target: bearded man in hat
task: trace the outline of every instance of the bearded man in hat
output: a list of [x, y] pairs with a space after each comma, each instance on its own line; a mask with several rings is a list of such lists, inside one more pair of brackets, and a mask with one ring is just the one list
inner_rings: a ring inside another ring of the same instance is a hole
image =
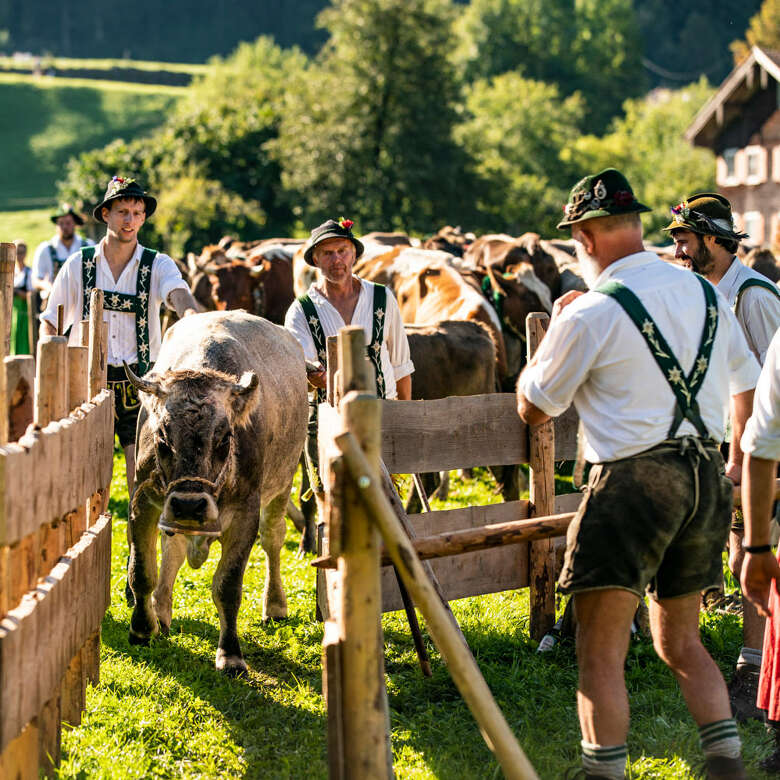
[[386, 287], [359, 278], [352, 273], [353, 266], [363, 252], [363, 244], [352, 233], [353, 220], [341, 218], [337, 221], [330, 219], [313, 230], [303, 253], [306, 263], [317, 268], [321, 278], [290, 306], [285, 319], [285, 327], [292, 332], [303, 348], [306, 360], [320, 367], [308, 373], [308, 380], [314, 391], [310, 404], [309, 431], [305, 452], [310, 483], [318, 500], [323, 495], [317, 467], [317, 405], [325, 400], [327, 361], [326, 339], [348, 325], [358, 325], [364, 328], [368, 357], [375, 370], [377, 395], [381, 398], [407, 400], [411, 399], [411, 374], [414, 368], [398, 305], [392, 293]]
[[[736, 255], [739, 242], [749, 236], [735, 229], [730, 202], [717, 193], [702, 193], [691, 196], [671, 209], [671, 223], [664, 229], [670, 232], [675, 244], [675, 257], [685, 261], [698, 273], [711, 282], [726, 299], [734, 311], [750, 348], [762, 366], [771, 342], [780, 325], [780, 291], [776, 285], [761, 274], [744, 265]], [[732, 705], [738, 720], [753, 718], [762, 720], [763, 716], [756, 705], [765, 623], [751, 602], [743, 600], [743, 644], [729, 689]], [[743, 456], [740, 446], [745, 420], [739, 414], [731, 413], [731, 443], [728, 449], [727, 475], [738, 485], [740, 481]], [[735, 513], [729, 538], [729, 567], [738, 582], [744, 558], [742, 546], [744, 527], [741, 513]]]
[[56, 227], [56, 233], [52, 238], [41, 243], [37, 248], [33, 257], [32, 274], [33, 287], [40, 292], [41, 297], [44, 301], [49, 296], [53, 282], [62, 266], [70, 255], [85, 246], [91, 246], [94, 242], [80, 236], [76, 233], [76, 227], [84, 224], [84, 218], [70, 205], [66, 203], [60, 205], [50, 218]]
[[573, 595], [577, 619], [578, 701], [584, 775], [590, 778], [624, 778], [630, 709], [623, 675], [631, 624], [639, 599], [648, 591], [651, 630], [656, 650], [674, 674], [699, 731], [709, 778], [745, 778], [740, 741], [722, 675], [701, 642], [698, 623], [700, 591], [720, 578], [720, 554], [729, 528], [733, 486], [726, 476], [718, 444], [723, 436], [730, 395], [748, 413], [760, 369], [730, 308], [709, 282], [644, 250], [640, 213], [649, 210], [637, 201], [626, 177], [612, 168], [582, 179], [572, 189], [560, 229], [570, 229], [590, 292], [571, 292], [556, 301], [547, 334], [517, 383], [518, 411], [525, 423], [539, 424], [575, 405], [585, 432], [585, 458], [592, 464], [586, 496], [569, 528], [564, 564], [558, 583], [561, 592]]
[[[163, 303], [181, 316], [196, 312], [198, 307], [176, 265], [169, 256], [144, 247], [138, 241], [137, 235], [144, 222], [155, 212], [157, 202], [133, 179], [115, 176], [108, 184], [104, 198], [93, 210], [94, 219], [106, 225], [106, 236], [95, 246], [84, 247], [70, 256], [55, 279], [46, 309], [41, 316], [41, 335], [56, 334], [58, 305], [64, 305], [64, 329], [89, 317], [91, 291], [96, 288], [104, 290], [104, 321], [108, 322], [108, 383], [115, 395], [115, 431], [125, 455], [129, 494], [133, 491], [135, 434], [140, 403], [135, 389], [127, 378], [123, 365], [125, 361], [140, 377], [148, 372], [157, 357], [161, 345], [160, 307]], [[70, 344], [78, 343], [77, 328], [71, 328]]]

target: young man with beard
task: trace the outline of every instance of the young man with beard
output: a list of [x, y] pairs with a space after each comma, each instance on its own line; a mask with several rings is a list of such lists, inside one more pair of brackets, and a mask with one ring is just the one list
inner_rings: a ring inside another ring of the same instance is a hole
[[62, 204], [51, 216], [51, 220], [56, 226], [56, 234], [49, 240], [41, 243], [37, 248], [33, 258], [32, 275], [33, 287], [40, 292], [41, 297], [44, 302], [50, 293], [52, 285], [60, 269], [70, 255], [85, 246], [91, 246], [93, 242], [78, 235], [75, 231], [76, 227], [84, 224], [83, 218], [68, 204]]
[[725, 544], [732, 507], [732, 483], [726, 478], [718, 444], [723, 436], [730, 396], [747, 419], [759, 368], [728, 305], [707, 281], [644, 251], [640, 213], [649, 210], [637, 201], [625, 177], [613, 168], [582, 179], [572, 190], [559, 228], [569, 228], [591, 289], [588, 293], [571, 292], [556, 301], [547, 334], [518, 381], [518, 413], [528, 424], [538, 424], [564, 412], [573, 402], [586, 434], [585, 458], [592, 464], [586, 495], [569, 529], [564, 564], [559, 580], [560, 592], [573, 594], [577, 622], [578, 710], [582, 736], [583, 771], [586, 778], [624, 778], [630, 710], [623, 673], [632, 618], [646, 589], [650, 597], [650, 624], [656, 650], [672, 671], [699, 730], [709, 778], [745, 778], [740, 742], [723, 677], [700, 641], [698, 622], [700, 591], [720, 578], [719, 552]]
[[[672, 220], [665, 230], [670, 232], [675, 243], [675, 257], [688, 262], [695, 271], [711, 282], [726, 299], [734, 311], [750, 348], [762, 366], [770, 343], [780, 325], [780, 290], [767, 278], [743, 264], [736, 256], [739, 241], [748, 236], [735, 230], [730, 203], [725, 197], [714, 193], [702, 193], [690, 197], [671, 209]], [[733, 709], [738, 720], [763, 717], [756, 705], [765, 621], [746, 598], [743, 602], [743, 645], [729, 689]], [[742, 466], [742, 452], [739, 445], [744, 421], [732, 412], [731, 440], [726, 474], [739, 485]], [[744, 533], [741, 513], [734, 518], [729, 539], [729, 567], [738, 581], [745, 556], [741, 547]]]

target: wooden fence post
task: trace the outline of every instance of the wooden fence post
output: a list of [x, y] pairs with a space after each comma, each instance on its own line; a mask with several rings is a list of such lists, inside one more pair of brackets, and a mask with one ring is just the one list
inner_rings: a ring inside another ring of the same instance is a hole
[[337, 396], [337, 384], [336, 377], [338, 366], [338, 336], [328, 336], [326, 340], [327, 358], [327, 380], [326, 401], [332, 406], [336, 406], [340, 400]]
[[68, 346], [68, 409], [71, 411], [88, 400], [89, 380], [89, 351], [87, 346]]
[[[538, 640], [553, 626], [555, 618], [555, 560], [552, 538], [529, 543], [530, 633], [531, 637]], [[554, 514], [555, 489], [554, 472], [554, 424], [551, 420], [537, 426], [529, 426], [530, 508], [529, 517], [549, 516]], [[546, 313], [536, 312], [528, 315], [526, 321], [528, 360], [533, 356], [547, 329], [549, 318]]]
[[107, 385], [107, 364], [106, 351], [107, 345], [104, 338], [103, 317], [103, 291], [99, 289], [93, 289], [91, 293], [90, 305], [89, 346], [89, 399], [93, 398]]
[[4, 356], [10, 354], [10, 344], [13, 298], [13, 281], [16, 259], [16, 246], [12, 243], [1, 243], [0, 248], [0, 309], [2, 309]]
[[4, 363], [8, 409], [9, 441], [16, 441], [26, 432], [28, 425], [34, 421], [34, 399], [35, 359], [30, 355], [6, 356]]
[[39, 323], [38, 294], [36, 290], [31, 290], [26, 293], [28, 324], [28, 336], [30, 352], [34, 359], [37, 352], [37, 346], [39, 331]]
[[[341, 663], [344, 770], [349, 778], [392, 778], [392, 757], [389, 741], [389, 713], [385, 684], [381, 616], [380, 539], [352, 480], [344, 480], [344, 516], [339, 563], [341, 583], [338, 619]], [[340, 381], [345, 392], [355, 390], [341, 400], [343, 426], [354, 433], [370, 460], [373, 478], [378, 480], [381, 443], [381, 405], [369, 383], [369, 375], [366, 369], [364, 330], [359, 327], [343, 328], [338, 335]]]
[[42, 428], [52, 421], [60, 419], [68, 414], [67, 392], [68, 388], [67, 373], [67, 341], [66, 337], [49, 335], [39, 338], [35, 388], [35, 410], [34, 417], [36, 425]]

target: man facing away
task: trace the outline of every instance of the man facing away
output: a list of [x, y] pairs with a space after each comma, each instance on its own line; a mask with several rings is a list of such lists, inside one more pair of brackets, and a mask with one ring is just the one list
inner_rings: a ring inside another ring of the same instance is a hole
[[[133, 492], [135, 434], [140, 405], [136, 390], [127, 379], [122, 365], [126, 361], [139, 376], [147, 373], [156, 359], [161, 345], [160, 307], [163, 303], [182, 316], [196, 312], [198, 307], [173, 260], [166, 255], [142, 246], [137, 237], [140, 228], [156, 209], [156, 199], [144, 191], [135, 180], [116, 176], [108, 184], [104, 198], [92, 211], [95, 219], [106, 224], [106, 236], [95, 246], [83, 247], [71, 255], [55, 279], [46, 309], [41, 316], [41, 335], [56, 334], [58, 305], [64, 305], [64, 329], [89, 317], [90, 292], [96, 288], [104, 290], [104, 321], [108, 321], [108, 384], [114, 394], [115, 414], [114, 428], [125, 456], [129, 495]], [[77, 328], [71, 328], [70, 344], [78, 343]]]
[[69, 256], [84, 246], [91, 246], [93, 242], [76, 234], [76, 227], [84, 224], [83, 218], [68, 204], [61, 204], [55, 212], [50, 217], [56, 228], [55, 235], [50, 239], [41, 243], [37, 248], [33, 257], [32, 281], [34, 289], [38, 290], [44, 303], [49, 295], [55, 278]]
[[560, 228], [570, 228], [589, 293], [570, 292], [556, 302], [547, 334], [518, 382], [518, 413], [527, 423], [538, 424], [564, 412], [573, 401], [585, 429], [587, 459], [592, 465], [586, 495], [569, 529], [559, 589], [573, 595], [577, 619], [578, 711], [582, 735], [583, 773], [587, 778], [624, 778], [630, 709], [623, 675], [632, 618], [645, 589], [650, 595], [650, 623], [656, 651], [674, 673], [688, 707], [698, 726], [709, 778], [745, 778], [740, 742], [722, 675], [700, 641], [698, 625], [700, 591], [720, 578], [719, 553], [726, 541], [732, 505], [732, 482], [726, 478], [720, 449], [731, 392], [735, 407], [748, 417], [759, 368], [728, 305], [707, 281], [644, 251], [639, 213], [649, 210], [636, 200], [627, 179], [613, 168], [583, 179], [572, 189]]
[[[748, 236], [735, 230], [730, 203], [725, 197], [714, 193], [701, 193], [690, 197], [671, 209], [671, 223], [664, 229], [670, 232], [675, 243], [675, 257], [686, 261], [724, 296], [734, 311], [749, 347], [759, 362], [763, 366], [769, 345], [780, 324], [780, 289], [766, 277], [741, 263], [736, 254], [739, 242]], [[750, 601], [743, 598], [743, 644], [729, 689], [733, 709], [738, 721], [751, 717], [763, 719], [756, 703], [765, 621]], [[740, 483], [743, 456], [739, 445], [744, 421], [732, 412], [731, 436], [726, 474], [736, 483]], [[739, 579], [744, 557], [742, 546], [744, 531], [741, 512], [733, 518], [729, 539], [729, 567], [735, 578]]]

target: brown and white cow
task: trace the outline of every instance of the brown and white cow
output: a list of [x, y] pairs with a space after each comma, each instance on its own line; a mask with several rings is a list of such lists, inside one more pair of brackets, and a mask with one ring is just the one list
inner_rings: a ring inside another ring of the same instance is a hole
[[[128, 578], [135, 602], [130, 629], [130, 643], [145, 644], [160, 630], [167, 634], [171, 623], [174, 579], [185, 558], [196, 569], [207, 559], [211, 542], [220, 540], [221, 554], [211, 587], [221, 623], [215, 665], [230, 675], [246, 671], [237, 633], [237, 618], [242, 596], [243, 573], [258, 532], [268, 560], [262, 619], [287, 617], [287, 603], [280, 570], [280, 550], [285, 536], [284, 512], [306, 434], [307, 402], [305, 362], [301, 348], [290, 332], [265, 320], [242, 312], [209, 312], [185, 318], [169, 329], [152, 372], [142, 379], [127, 371], [140, 396], [142, 405], [136, 449], [136, 489], [130, 505], [130, 556]], [[156, 549], [159, 530], [165, 531], [159, 580]]]

